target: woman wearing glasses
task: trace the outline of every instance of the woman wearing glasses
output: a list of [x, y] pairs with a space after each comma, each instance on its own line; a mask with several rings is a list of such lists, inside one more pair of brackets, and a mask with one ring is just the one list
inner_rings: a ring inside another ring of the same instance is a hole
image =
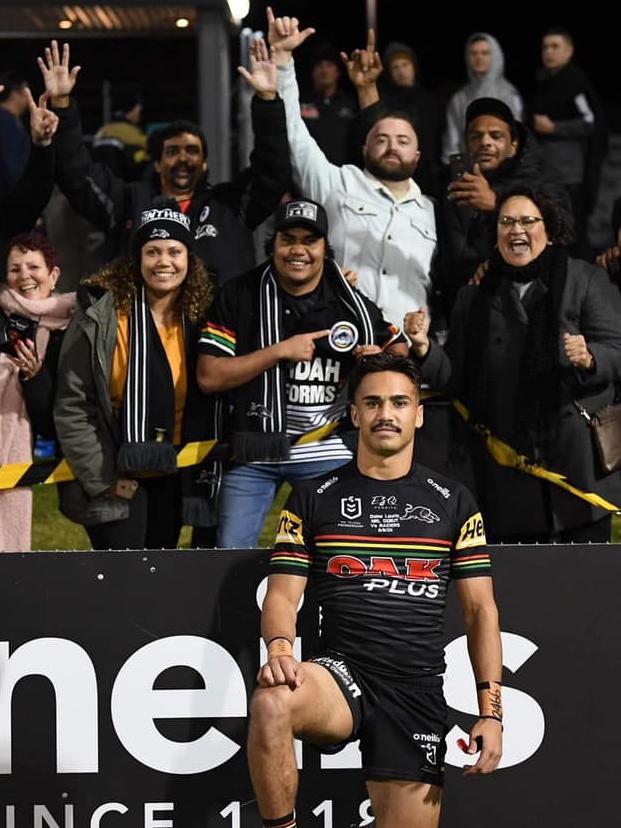
[[[565, 476], [579, 491], [596, 494], [613, 504], [621, 506], [621, 472], [603, 474], [591, 431], [582, 409], [590, 414], [615, 401], [616, 384], [621, 380], [621, 296], [605, 271], [584, 261], [569, 259], [566, 246], [571, 238], [569, 220], [563, 208], [544, 191], [521, 186], [506, 194], [497, 206], [496, 247], [482, 283], [463, 287], [459, 293], [444, 349], [428, 339], [428, 318], [422, 310], [407, 316], [406, 327], [425, 380], [434, 388], [446, 392], [465, 403], [472, 421], [486, 426], [492, 434], [537, 464]], [[604, 541], [610, 540], [610, 513], [544, 479], [496, 463], [477, 434], [470, 432], [471, 456], [489, 538], [495, 542]]]

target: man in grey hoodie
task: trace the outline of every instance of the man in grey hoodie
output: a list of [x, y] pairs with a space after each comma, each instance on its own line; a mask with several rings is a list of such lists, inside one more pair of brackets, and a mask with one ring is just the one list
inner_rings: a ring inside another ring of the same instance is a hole
[[471, 102], [479, 98], [493, 98], [503, 101], [510, 109], [515, 119], [521, 122], [523, 106], [521, 97], [518, 91], [504, 76], [504, 54], [497, 40], [489, 33], [477, 32], [468, 37], [465, 47], [465, 62], [469, 78], [469, 82], [456, 92], [449, 101], [447, 112], [447, 124], [443, 140], [442, 161], [448, 163], [450, 154], [465, 151], [464, 137], [465, 117], [466, 109]]

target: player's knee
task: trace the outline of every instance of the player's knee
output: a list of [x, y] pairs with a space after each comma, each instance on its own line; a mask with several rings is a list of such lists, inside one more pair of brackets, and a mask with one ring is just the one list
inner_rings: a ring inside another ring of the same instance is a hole
[[279, 686], [270, 688], [257, 688], [253, 695], [250, 708], [250, 716], [253, 725], [267, 731], [280, 729], [284, 726], [290, 726], [291, 706], [291, 690], [285, 686]]

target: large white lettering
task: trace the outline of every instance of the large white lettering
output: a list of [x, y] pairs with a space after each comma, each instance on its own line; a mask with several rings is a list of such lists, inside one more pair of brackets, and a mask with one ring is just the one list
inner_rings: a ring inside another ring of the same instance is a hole
[[174, 803], [145, 803], [144, 810], [144, 822], [145, 828], [175, 828], [172, 819], [162, 819], [156, 818], [156, 811], [173, 811], [174, 807]]
[[89, 773], [98, 771], [97, 686], [95, 671], [91, 660], [86, 652], [76, 643], [65, 639], [49, 638], [36, 639], [19, 646], [9, 658], [9, 642], [0, 642], [0, 774], [10, 774], [12, 767], [11, 747], [12, 743], [11, 702], [14, 688], [18, 681], [26, 676], [40, 675], [48, 679], [54, 689], [56, 704], [56, 752], [58, 773]]
[[[175, 636], [154, 641], [139, 650], [126, 661], [119, 672], [112, 691], [111, 708], [113, 721], [120, 740], [130, 754], [147, 766], [163, 772], [179, 774], [201, 773], [223, 764], [238, 752], [241, 746], [213, 727], [195, 741], [180, 743], [161, 736], [153, 720], [160, 718], [190, 718], [245, 717], [247, 710], [246, 689], [241, 671], [232, 656], [217, 643], [198, 636]], [[155, 679], [165, 670], [182, 664], [199, 672], [206, 689], [192, 690], [153, 690]]]
[[91, 817], [90, 824], [90, 828], [101, 828], [101, 818], [108, 813], [117, 813], [124, 814], [128, 812], [128, 808], [121, 803], [113, 802], [109, 803], [105, 803], [96, 808]]
[[47, 807], [43, 805], [34, 805], [34, 828], [74, 828], [74, 816], [73, 805], [68, 804], [64, 806], [64, 820], [61, 826], [53, 817]]

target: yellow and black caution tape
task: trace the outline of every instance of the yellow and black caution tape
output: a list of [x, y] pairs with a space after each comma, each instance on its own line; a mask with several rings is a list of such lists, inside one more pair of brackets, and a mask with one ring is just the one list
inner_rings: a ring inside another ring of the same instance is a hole
[[593, 492], [584, 492], [570, 483], [565, 476], [533, 462], [497, 437], [485, 426], [472, 421], [468, 410], [459, 400], [453, 400], [453, 405], [463, 419], [472, 427], [484, 437], [488, 452], [499, 465], [513, 468], [521, 472], [543, 479], [585, 501], [591, 505], [608, 511], [617, 512], [621, 511], [621, 507], [613, 504]]
[[[0, 465], [0, 490], [12, 489], [18, 487], [61, 483], [75, 479], [75, 475], [67, 461], [51, 460], [33, 463], [21, 463]], [[183, 468], [199, 465], [207, 458], [214, 461], [227, 459], [229, 455], [229, 443], [217, 440], [187, 443], [177, 450], [177, 467]], [[329, 423], [310, 431], [293, 440], [293, 445], [302, 445], [324, 439], [338, 427], [339, 423]]]

